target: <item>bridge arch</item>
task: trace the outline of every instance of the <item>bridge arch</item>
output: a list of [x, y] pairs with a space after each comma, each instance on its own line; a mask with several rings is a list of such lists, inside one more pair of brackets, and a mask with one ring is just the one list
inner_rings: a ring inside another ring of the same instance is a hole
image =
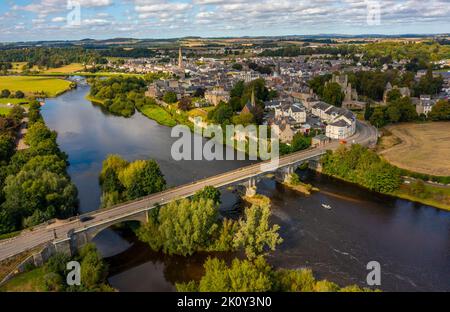
[[88, 243], [92, 242], [98, 234], [112, 226], [125, 222], [138, 222], [142, 224], [147, 223], [148, 219], [148, 211], [144, 211], [136, 214], [130, 215], [122, 218], [114, 219], [108, 222], [104, 222], [97, 226], [95, 225], [87, 227], [76, 232], [71, 236], [72, 249], [79, 250], [83, 246]]

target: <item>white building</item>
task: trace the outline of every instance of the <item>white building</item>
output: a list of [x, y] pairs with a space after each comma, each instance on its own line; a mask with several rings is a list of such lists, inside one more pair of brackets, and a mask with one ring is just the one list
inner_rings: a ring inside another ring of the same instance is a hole
[[311, 110], [312, 114], [320, 118], [322, 121], [327, 123], [326, 130], [326, 136], [332, 139], [345, 139], [355, 134], [356, 130], [356, 118], [354, 114], [350, 111], [346, 109], [342, 108], [338, 108], [324, 102], [320, 102], [313, 105]]
[[306, 111], [304, 107], [299, 103], [294, 103], [296, 104], [288, 105], [279, 105], [281, 106], [275, 108], [275, 118], [280, 118], [289, 117], [293, 119], [297, 125], [306, 123]]

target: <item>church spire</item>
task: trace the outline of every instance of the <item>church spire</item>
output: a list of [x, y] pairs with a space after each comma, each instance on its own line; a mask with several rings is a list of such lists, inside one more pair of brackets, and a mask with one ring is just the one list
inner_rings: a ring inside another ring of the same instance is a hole
[[251, 99], [251, 103], [252, 107], [255, 107], [256, 106], [255, 95], [255, 90], [253, 87], [252, 92]]

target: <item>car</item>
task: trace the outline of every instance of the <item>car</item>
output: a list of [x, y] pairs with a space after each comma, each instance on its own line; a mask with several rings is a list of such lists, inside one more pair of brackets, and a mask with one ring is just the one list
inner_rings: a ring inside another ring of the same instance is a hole
[[95, 219], [93, 218], [95, 217], [91, 216], [87, 215], [89, 216], [80, 216], [80, 219], [79, 217], [80, 222], [85, 222]]

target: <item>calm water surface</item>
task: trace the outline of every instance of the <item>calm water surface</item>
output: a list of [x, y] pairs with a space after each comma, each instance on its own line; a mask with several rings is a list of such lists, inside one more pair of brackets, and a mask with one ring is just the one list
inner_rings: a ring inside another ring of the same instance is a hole
[[[266, 179], [258, 184], [258, 192], [271, 197], [273, 205], [273, 222], [281, 225], [281, 234], [285, 242], [267, 258], [274, 266], [291, 268], [310, 267], [319, 278], [325, 278], [341, 284], [357, 284], [364, 286], [367, 274], [366, 265], [369, 261], [379, 261], [382, 268], [382, 284], [380, 288], [387, 291], [450, 291], [450, 213], [407, 201], [388, 198], [370, 193], [358, 187], [307, 172], [305, 178], [322, 190], [307, 198]], [[170, 155], [171, 143], [177, 139], [170, 136], [170, 128], [159, 125], [138, 113], [128, 119], [110, 115], [84, 99], [90, 87], [82, 86], [55, 99], [47, 100], [42, 112], [47, 124], [59, 134], [58, 139], [61, 149], [68, 153], [70, 162], [69, 173], [79, 190], [80, 210], [84, 212], [98, 209], [100, 202], [100, 192], [98, 178], [102, 162], [108, 154], [118, 154], [129, 160], [142, 159], [153, 159], [157, 161], [170, 186], [179, 185], [246, 165], [250, 161], [191, 161], [175, 162]], [[202, 265], [208, 254], [199, 254], [189, 258], [168, 256], [153, 252], [131, 235], [105, 230], [94, 240], [108, 260], [111, 266], [109, 282], [121, 291], [174, 291], [174, 283], [199, 278], [202, 273]], [[234, 211], [238, 200], [234, 194], [224, 190], [222, 212]], [[217, 256], [230, 260], [235, 254], [218, 254]], [[321, 203], [331, 204], [332, 210], [322, 209]]]

